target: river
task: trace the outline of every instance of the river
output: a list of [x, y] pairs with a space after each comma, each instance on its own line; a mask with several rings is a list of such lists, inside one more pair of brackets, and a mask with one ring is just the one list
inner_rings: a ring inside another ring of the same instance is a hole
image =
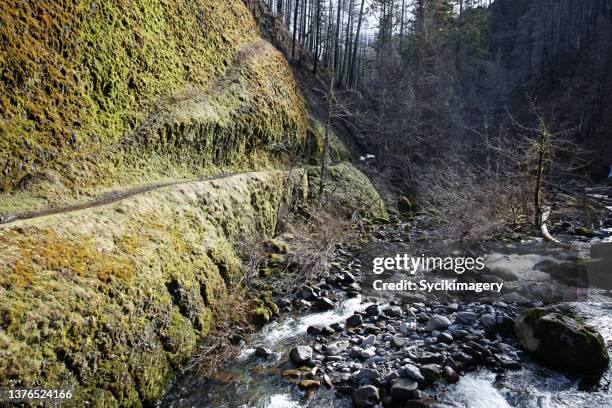
[[[242, 346], [238, 357], [228, 362], [212, 378], [204, 378], [195, 371], [187, 371], [173, 384], [158, 404], [160, 408], [203, 407], [226, 408], [246, 407], [277, 408], [302, 407], [352, 407], [350, 396], [337, 395], [335, 391], [322, 385], [314, 391], [306, 392], [300, 389], [287, 371], [294, 367], [287, 361], [288, 350], [297, 345], [312, 343], [312, 337], [307, 334], [307, 328], [313, 324], [322, 325], [342, 322], [355, 311], [365, 309], [374, 294], [365, 292], [361, 296], [349, 297], [344, 293], [337, 294], [339, 300], [332, 311], [293, 313], [267, 325]], [[584, 386], [579, 378], [546, 369], [524, 356], [522, 369], [515, 371], [496, 372], [486, 368], [467, 372], [454, 385], [441, 381], [423, 391], [460, 407], [475, 408], [517, 407], [526, 408], [587, 407], [596, 408], [612, 407], [612, 394], [609, 389], [612, 371], [609, 366], [596, 386]], [[550, 287], [551, 275], [533, 268], [544, 260], [564, 263], [570, 260], [582, 262], [591, 258], [594, 245], [612, 256], [611, 229], [602, 229], [598, 238], [576, 240], [573, 251], [549, 245], [536, 238], [515, 242], [496, 242], [479, 248], [489, 267], [511, 267], [518, 277], [514, 286], [529, 281], [529, 285]], [[597, 328], [608, 345], [612, 344], [612, 306], [611, 287], [604, 278], [602, 282], [600, 267], [587, 271], [592, 281], [598, 283], [575, 298], [564, 299], [586, 322]], [[372, 256], [406, 251], [421, 252], [423, 246], [416, 250], [413, 243], [380, 240], [363, 246], [356, 256], [362, 261], [356, 264], [367, 265]], [[274, 351], [266, 360], [254, 355], [255, 345], [262, 345]], [[373, 300], [386, 303], [391, 300], [383, 297]], [[609, 262], [604, 269], [612, 273]], [[533, 290], [538, 297], [542, 291]], [[362, 272], [358, 266], [356, 273]]]

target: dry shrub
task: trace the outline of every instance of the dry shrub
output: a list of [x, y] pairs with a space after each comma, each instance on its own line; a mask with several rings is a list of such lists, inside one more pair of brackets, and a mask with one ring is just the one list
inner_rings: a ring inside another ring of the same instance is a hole
[[417, 189], [420, 200], [436, 207], [445, 222], [440, 228], [446, 238], [454, 240], [462, 240], [481, 239], [485, 236], [499, 232], [504, 226], [506, 200], [503, 187], [493, 179], [486, 177], [480, 170], [467, 166], [460, 159], [449, 159], [426, 167], [421, 170], [421, 174], [417, 182]]
[[[282, 221], [282, 229], [279, 234], [281, 238], [293, 237], [289, 243], [290, 249], [280, 270], [271, 278], [275, 282], [268, 282], [278, 295], [290, 295], [304, 285], [320, 277], [328, 271], [331, 257], [337, 243], [348, 241], [352, 233], [351, 227], [357, 219], [356, 215], [347, 216], [346, 210], [328, 197], [301, 211], [309, 216], [286, 215]], [[252, 303], [248, 300], [264, 283], [258, 274], [269, 260], [270, 249], [266, 244], [266, 238], [261, 235], [241, 239], [237, 245], [236, 249], [242, 260], [242, 268], [243, 274], [238, 283], [228, 294], [227, 300], [214, 310], [216, 325], [207, 335], [194, 355], [189, 369], [197, 369], [203, 376], [211, 376], [224, 362], [238, 354], [240, 348], [232, 343], [230, 335], [236, 333], [246, 337], [255, 329], [249, 322]]]
[[242, 238], [237, 244], [237, 251], [242, 260], [242, 275], [237, 283], [233, 288], [229, 288], [227, 297], [221, 304], [214, 308], [213, 313], [216, 324], [206, 335], [205, 339], [199, 346], [192, 359], [189, 369], [196, 369], [204, 376], [209, 377], [216, 371], [228, 360], [237, 356], [240, 349], [231, 339], [231, 334], [238, 334], [242, 336], [248, 336], [255, 329], [250, 321], [252, 305], [249, 300], [253, 281], [257, 278], [260, 267], [266, 260], [268, 254], [263, 245], [264, 239], [260, 237]]
[[216, 326], [207, 333], [205, 339], [198, 347], [192, 359], [188, 369], [197, 369], [199, 373], [206, 377], [210, 376], [229, 359], [236, 357], [240, 350], [238, 346], [232, 343], [230, 335], [234, 333], [242, 335], [247, 335], [253, 331], [253, 327], [249, 322], [250, 311], [249, 302], [245, 301], [245, 292], [244, 288], [237, 288], [234, 292], [229, 294], [228, 297], [221, 306], [217, 307], [214, 311]]
[[295, 219], [285, 224], [285, 234], [289, 234], [294, 237], [290, 244], [291, 249], [286, 257], [286, 265], [279, 275], [279, 281], [274, 284], [278, 293], [287, 295], [298, 290], [304, 285], [322, 276], [329, 270], [331, 257], [338, 243], [347, 241], [352, 234], [351, 225], [355, 218], [347, 217], [346, 211], [333, 201], [327, 201], [325, 206], [318, 205], [308, 208], [309, 217], [305, 219]]

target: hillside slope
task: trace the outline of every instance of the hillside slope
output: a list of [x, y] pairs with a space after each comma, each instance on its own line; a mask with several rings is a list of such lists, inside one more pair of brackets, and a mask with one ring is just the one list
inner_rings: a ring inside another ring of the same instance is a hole
[[496, 0], [490, 8], [489, 29], [490, 33], [489, 46], [494, 63], [489, 71], [489, 97], [481, 97], [497, 110], [501, 117], [507, 117], [506, 108], [512, 110], [522, 123], [527, 123], [534, 118], [526, 109], [526, 95], [531, 95], [543, 109], [551, 114], [556, 126], [561, 129], [577, 129], [577, 142], [588, 151], [593, 177], [606, 178], [612, 158], [612, 140], [609, 123], [612, 119], [612, 81], [612, 5], [604, 0]]
[[1, 5], [0, 46], [0, 65], [3, 87], [0, 100], [0, 214], [72, 201], [113, 188], [170, 178], [185, 178], [214, 173], [220, 169], [247, 170], [268, 166], [278, 161], [280, 153], [299, 150], [306, 142], [306, 113], [301, 95], [281, 54], [262, 40], [253, 18], [240, 0], [218, 1], [178, 1], [146, 0], [136, 2], [103, 0], [91, 2], [6, 2]]
[[[197, 345], [215, 325], [233, 300], [255, 309], [248, 299], [232, 299], [232, 294], [243, 273], [238, 242], [256, 236], [260, 239], [273, 236], [279, 214], [280, 202], [294, 196], [296, 204], [305, 205], [307, 198], [316, 199], [316, 189], [308, 187], [316, 170], [293, 170], [291, 180], [284, 171], [253, 172], [215, 180], [173, 186], [131, 197], [117, 203], [0, 226], [0, 355], [0, 386], [9, 387], [42, 385], [51, 388], [72, 388], [75, 393], [73, 404], [80, 407], [87, 401], [95, 406], [152, 406], [169, 382], [191, 357]], [[382, 202], [366, 177], [347, 164], [331, 168], [334, 184], [332, 193], [346, 209], [358, 208], [371, 217], [385, 215]]]

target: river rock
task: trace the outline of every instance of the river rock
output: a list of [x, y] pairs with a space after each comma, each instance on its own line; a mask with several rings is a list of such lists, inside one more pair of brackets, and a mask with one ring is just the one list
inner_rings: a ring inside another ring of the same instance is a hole
[[341, 353], [348, 348], [349, 344], [347, 341], [338, 341], [340, 342], [333, 343], [327, 346], [326, 351], [326, 355], [331, 356], [337, 356]]
[[310, 301], [317, 298], [317, 296], [313, 289], [314, 288], [308, 287], [310, 286], [306, 286], [302, 288], [300, 293], [303, 300]]
[[338, 332], [342, 332], [344, 329], [344, 324], [343, 324], [339, 322], [334, 322], [336, 323], [332, 323], [330, 326], [334, 331]]
[[398, 375], [397, 371], [391, 371], [383, 378], [383, 382], [388, 383], [389, 383], [398, 378], [399, 378], [399, 373]]
[[355, 408], [372, 408], [377, 405], [380, 401], [380, 396], [378, 388], [371, 385], [367, 385], [360, 388], [353, 390], [352, 394], [352, 398], [353, 402]]
[[328, 374], [323, 374], [323, 384], [328, 388], [332, 388], [333, 386], [331, 379]]
[[366, 314], [371, 317], [373, 317], [378, 316], [379, 312], [379, 310], [378, 305], [374, 304], [372, 304], [365, 309]]
[[458, 312], [455, 317], [456, 322], [461, 324], [468, 325], [472, 324], [476, 321], [478, 317], [476, 313], [469, 311], [461, 311], [463, 312]]
[[360, 354], [358, 355], [363, 359], [368, 359], [374, 357], [376, 354], [374, 349], [369, 348], [367, 349], [361, 350]]
[[448, 366], [444, 366], [442, 370], [443, 375], [446, 380], [450, 383], [454, 383], [458, 381], [459, 381], [459, 376], [452, 367]]
[[290, 360], [296, 365], [302, 365], [308, 363], [312, 358], [313, 351], [311, 347], [305, 346], [298, 346], [291, 349], [289, 356]]
[[423, 383], [425, 382], [425, 378], [421, 373], [420, 369], [416, 366], [411, 364], [405, 364], [399, 371], [399, 373], [400, 377], [411, 378], [419, 382]]
[[406, 402], [404, 401], [415, 398], [415, 393], [418, 388], [418, 383], [414, 379], [408, 378], [399, 378], [393, 381], [390, 390], [390, 394], [394, 403]]
[[496, 326], [497, 322], [496, 318], [493, 314], [486, 313], [481, 316], [479, 320], [482, 325], [487, 329], [491, 329]]
[[398, 349], [403, 347], [405, 343], [403, 339], [398, 336], [394, 336], [391, 338], [391, 342], [390, 342], [393, 347], [398, 348]]
[[558, 262], [549, 259], [545, 259], [541, 261], [540, 261], [533, 266], [533, 269], [545, 272], [552, 272], [558, 266]]
[[347, 328], [357, 327], [362, 325], [363, 323], [363, 319], [361, 315], [359, 314], [355, 314], [346, 319], [346, 324]]
[[318, 309], [323, 310], [332, 310], [334, 307], [334, 302], [330, 299], [326, 297], [322, 297], [318, 299], [317, 299], [315, 303], [315, 305]]
[[410, 323], [406, 322], [401, 322], [399, 326], [399, 331], [404, 334], [409, 334], [411, 331], [412, 327]]
[[372, 346], [376, 341], [376, 336], [373, 334], [371, 334], [363, 339], [361, 343], [363, 347], [364, 346]]
[[380, 374], [378, 370], [370, 368], [364, 368], [357, 371], [354, 375], [355, 379], [359, 381], [367, 380], [370, 381], [375, 380], [380, 378]]
[[427, 321], [426, 330], [430, 332], [434, 330], [443, 330], [449, 327], [451, 324], [450, 320], [446, 317], [441, 315], [434, 315]]
[[435, 364], [428, 364], [421, 366], [420, 370], [422, 375], [426, 378], [424, 379], [434, 382], [440, 379], [441, 378], [440, 367], [439, 365]]
[[526, 309], [516, 321], [515, 331], [523, 348], [544, 364], [554, 369], [567, 370], [580, 373], [599, 373], [608, 366], [609, 356], [607, 348], [601, 335], [594, 329], [585, 325], [578, 319], [564, 315], [553, 310], [544, 308]]
[[346, 285], [352, 284], [356, 282], [354, 275], [347, 271], [345, 273], [344, 271], [342, 278], [342, 282]]
[[269, 349], [262, 346], [258, 346], [255, 350], [255, 355], [258, 357], [266, 358], [270, 356], [272, 353], [273, 352]]
[[392, 318], [397, 318], [401, 317], [402, 313], [402, 311], [400, 307], [396, 306], [392, 306], [385, 309], [384, 310], [385, 315], [386, 315]]
[[452, 344], [454, 340], [452, 335], [446, 332], [443, 332], [437, 335], [437, 340], [442, 343], [448, 344]]

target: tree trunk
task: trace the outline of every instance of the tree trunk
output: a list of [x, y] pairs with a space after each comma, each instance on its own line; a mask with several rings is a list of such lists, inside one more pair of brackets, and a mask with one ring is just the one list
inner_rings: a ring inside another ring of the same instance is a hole
[[405, 0], [402, 0], [401, 11], [400, 27], [399, 42], [399, 51], [401, 54], [401, 52], [403, 48], [404, 26], [405, 3]]
[[291, 55], [292, 59], [295, 59], [296, 38], [297, 30], [297, 23], [299, 4], [299, 0], [295, 0], [295, 4], [293, 22], [293, 29], [292, 48]]
[[319, 61], [320, 31], [320, 25], [321, 23], [320, 18], [321, 4], [321, 0], [316, 0], [316, 13], [315, 22], [316, 26], [315, 33], [314, 56], [313, 67], [313, 74], [316, 78], [318, 66]]
[[355, 80], [355, 72], [357, 56], [357, 48], [358, 48], [360, 32], [362, 23], [364, 10], [365, 0], [361, 1], [360, 9], [354, 43], [353, 46], [352, 60], [350, 66], [350, 71], [348, 81], [348, 86], [350, 89], [353, 85]]
[[335, 35], [335, 41], [333, 59], [333, 71], [335, 75], [339, 58], [339, 45], [340, 41], [339, 37], [340, 35], [341, 13], [342, 0], [338, 0], [337, 7], [337, 13]]
[[327, 115], [324, 133], [323, 148], [321, 160], [320, 173], [319, 198], [323, 196], [325, 182], [327, 175], [328, 168], [327, 167], [327, 162], [329, 155], [329, 133], [331, 130], [333, 110], [335, 99], [334, 97], [335, 71], [333, 67], [335, 66], [335, 61], [332, 61], [332, 72], [329, 81], [329, 85], [327, 97]]

